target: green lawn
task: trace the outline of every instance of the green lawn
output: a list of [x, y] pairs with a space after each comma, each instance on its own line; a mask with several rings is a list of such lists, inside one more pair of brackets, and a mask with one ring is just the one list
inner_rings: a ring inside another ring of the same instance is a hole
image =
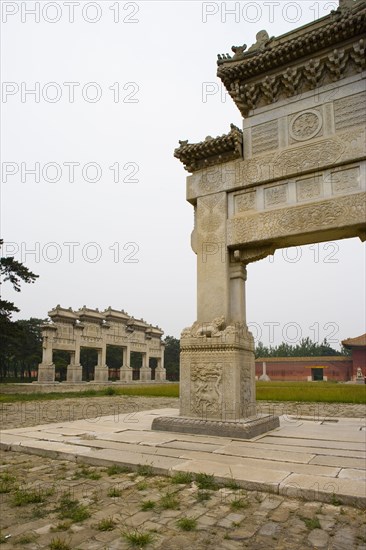
[[272, 401], [320, 402], [335, 403], [343, 403], [366, 404], [366, 385], [345, 384], [341, 384], [333, 382], [256, 382], [257, 394], [257, 400]]
[[[345, 403], [366, 404], [366, 385], [342, 384], [331, 382], [257, 382], [257, 400], [268, 401], [322, 402], [333, 403]], [[125, 395], [151, 397], [166, 397], [170, 398], [179, 397], [179, 384], [176, 383], [122, 387], [109, 386], [102, 390], [88, 390], [79, 392], [39, 393], [0, 394], [0, 403], [5, 403], [22, 401], [51, 400], [71, 398], [99, 397]]]

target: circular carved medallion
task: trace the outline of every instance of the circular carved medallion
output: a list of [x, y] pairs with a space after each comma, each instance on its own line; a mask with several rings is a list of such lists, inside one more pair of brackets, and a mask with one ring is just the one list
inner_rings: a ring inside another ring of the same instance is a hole
[[302, 113], [298, 115], [291, 121], [290, 128], [290, 134], [293, 139], [299, 141], [305, 141], [312, 138], [316, 136], [320, 130], [322, 126], [322, 120], [321, 116], [317, 111], [313, 110], [309, 110]]

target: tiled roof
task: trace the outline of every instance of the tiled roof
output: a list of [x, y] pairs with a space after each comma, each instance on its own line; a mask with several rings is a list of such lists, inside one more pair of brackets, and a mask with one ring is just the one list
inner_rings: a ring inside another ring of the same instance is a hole
[[349, 338], [342, 341], [343, 346], [351, 348], [354, 347], [366, 347], [366, 333], [364, 334], [354, 338]]
[[243, 135], [241, 130], [232, 123], [230, 133], [215, 137], [208, 136], [203, 142], [189, 144], [188, 141], [180, 141], [180, 147], [174, 150], [174, 156], [182, 162], [187, 171], [192, 172], [217, 164], [230, 161], [238, 158], [242, 158], [242, 151]]

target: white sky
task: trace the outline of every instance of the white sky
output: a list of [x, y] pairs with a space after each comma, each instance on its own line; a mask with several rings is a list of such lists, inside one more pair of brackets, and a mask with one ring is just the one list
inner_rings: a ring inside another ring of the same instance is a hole
[[[254, 44], [256, 32], [265, 28], [271, 36], [281, 35], [338, 7], [335, 1], [200, 2], [194, 1], [83, 2], [1, 2], [2, 14], [1, 62], [3, 87], [9, 94], [2, 96], [2, 202], [1, 235], [7, 244], [3, 254], [12, 255], [40, 276], [35, 285], [23, 285], [21, 294], [12, 293], [9, 283], [3, 287], [4, 298], [14, 300], [22, 312], [13, 318], [46, 317], [49, 310], [59, 303], [64, 307], [90, 307], [124, 309], [131, 315], [159, 325], [168, 334], [178, 337], [182, 328], [194, 323], [196, 307], [196, 279], [195, 256], [190, 247], [194, 210], [185, 200], [185, 170], [172, 153], [180, 138], [195, 142], [228, 132], [231, 121], [241, 127], [241, 115], [231, 100], [226, 96], [216, 75], [216, 54], [230, 52], [232, 45]], [[365, 247], [358, 238], [275, 252], [275, 256], [248, 266], [247, 317], [255, 337], [266, 343], [295, 342], [302, 335], [321, 341], [326, 336], [336, 348], [340, 340], [365, 333]], [[24, 170], [34, 168], [39, 162], [40, 182]], [[39, 103], [26, 91], [40, 87]], [[76, 162], [74, 182], [70, 181], [70, 162]], [[83, 168], [90, 162], [99, 167], [99, 182], [95, 167]], [[4, 168], [18, 172], [5, 178]], [[39, 23], [35, 18], [28, 10], [39, 12]], [[74, 83], [74, 102], [70, 101], [71, 88]], [[57, 163], [60, 168], [48, 167], [47, 163]], [[98, 92], [101, 99], [93, 101]]]

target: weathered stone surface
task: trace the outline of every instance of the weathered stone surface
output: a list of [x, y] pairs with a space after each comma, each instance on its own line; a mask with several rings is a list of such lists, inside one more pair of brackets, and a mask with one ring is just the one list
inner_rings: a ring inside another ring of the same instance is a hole
[[154, 419], [152, 425], [153, 430], [173, 432], [201, 434], [215, 436], [230, 437], [244, 439], [250, 439], [279, 427], [279, 418], [272, 416], [265, 417], [253, 420], [244, 420], [241, 422], [226, 422], [211, 420], [206, 420], [178, 417], [159, 417]]
[[324, 531], [320, 529], [315, 529], [309, 534], [308, 538], [309, 542], [316, 548], [328, 548], [329, 535]]

